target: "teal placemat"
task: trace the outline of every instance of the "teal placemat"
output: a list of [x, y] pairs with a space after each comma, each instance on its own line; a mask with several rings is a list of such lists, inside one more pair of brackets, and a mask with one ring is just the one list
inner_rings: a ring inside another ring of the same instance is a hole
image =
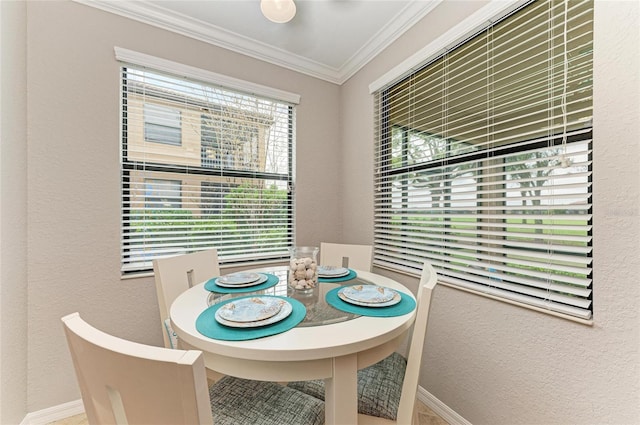
[[267, 276], [267, 281], [264, 282], [258, 285], [251, 286], [239, 288], [233, 288], [223, 287], [216, 284], [217, 278], [213, 278], [207, 281], [204, 286], [206, 290], [213, 292], [227, 294], [242, 293], [253, 292], [266, 289], [276, 285], [279, 281], [278, 277], [272, 274], [264, 273], [260, 273]]
[[[216, 311], [227, 303], [222, 303], [216, 304], [208, 308], [200, 314], [196, 320], [196, 328], [198, 332], [207, 337], [220, 340], [233, 341], [239, 341], [255, 339], [275, 335], [290, 330], [299, 324], [306, 317], [306, 307], [299, 301], [288, 297], [272, 296], [276, 298], [286, 299], [292, 306], [292, 312], [288, 317], [280, 321], [267, 326], [251, 328], [235, 328], [226, 326], [221, 324], [216, 321], [215, 316]], [[235, 298], [232, 301], [238, 301], [239, 299], [253, 297], [251, 296]], [[261, 297], [267, 296], [263, 294]]]
[[344, 286], [332, 289], [328, 292], [325, 297], [327, 303], [337, 309], [350, 313], [367, 316], [382, 317], [390, 317], [403, 315], [413, 311], [416, 306], [416, 301], [410, 296], [400, 291], [396, 291], [401, 295], [401, 301], [395, 305], [384, 307], [369, 307], [356, 305], [345, 302], [339, 298], [338, 291], [344, 288]]
[[349, 274], [340, 277], [332, 278], [319, 277], [318, 280], [320, 282], [325, 282], [329, 283], [334, 282], [340, 282], [347, 281], [353, 279], [357, 277], [357, 273], [353, 270], [349, 268]]

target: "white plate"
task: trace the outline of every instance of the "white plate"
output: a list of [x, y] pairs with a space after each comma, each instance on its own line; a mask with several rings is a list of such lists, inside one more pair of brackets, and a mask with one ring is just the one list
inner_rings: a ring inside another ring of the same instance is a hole
[[343, 267], [329, 266], [318, 266], [318, 276], [321, 277], [331, 278], [334, 277], [342, 277], [347, 275], [350, 273], [349, 269]]
[[243, 284], [227, 284], [220, 282], [220, 279], [216, 279], [215, 284], [221, 287], [232, 288], [239, 288], [248, 287], [264, 283], [268, 280], [267, 276], [263, 274], [259, 274], [259, 277], [260, 276], [258, 280]]
[[251, 322], [264, 320], [276, 315], [281, 310], [283, 303], [282, 299], [270, 297], [250, 297], [228, 302], [218, 309], [215, 314], [228, 321], [239, 322]]
[[338, 295], [340, 299], [348, 303], [360, 306], [377, 308], [380, 307], [385, 307], [395, 305], [401, 301], [401, 295], [397, 292], [394, 298], [389, 301], [385, 302], [377, 303], [365, 302], [361, 302], [351, 299], [347, 297], [339, 290]]
[[275, 315], [263, 320], [259, 320], [248, 322], [241, 322], [226, 320], [219, 316], [220, 309], [217, 310], [215, 316], [216, 321], [221, 324], [226, 326], [240, 328], [248, 328], [265, 326], [271, 324], [278, 322], [288, 317], [291, 313], [293, 309], [292, 305], [287, 301], [283, 299], [277, 298], [275, 299], [282, 303], [281, 306], [280, 311]]
[[236, 272], [238, 273], [233, 273], [222, 276], [217, 279], [217, 282], [220, 282], [226, 285], [238, 285], [251, 283], [256, 281], [260, 278], [260, 274], [256, 273], [248, 272]]
[[397, 293], [396, 291], [382, 286], [374, 285], [355, 285], [346, 287], [339, 292], [343, 293], [348, 298], [355, 301], [363, 303], [384, 303], [392, 300]]

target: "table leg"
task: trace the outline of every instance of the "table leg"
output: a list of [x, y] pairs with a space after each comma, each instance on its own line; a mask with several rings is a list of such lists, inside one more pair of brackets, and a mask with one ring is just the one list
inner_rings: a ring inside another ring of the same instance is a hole
[[357, 425], [358, 418], [357, 369], [357, 354], [350, 355], [333, 358], [333, 370], [332, 377], [325, 380], [325, 419], [326, 425]]

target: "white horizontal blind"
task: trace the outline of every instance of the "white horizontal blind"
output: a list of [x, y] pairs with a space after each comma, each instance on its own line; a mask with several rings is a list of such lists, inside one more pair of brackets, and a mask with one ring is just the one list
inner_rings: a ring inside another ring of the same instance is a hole
[[124, 63], [121, 69], [122, 137], [122, 230], [121, 257], [123, 273], [151, 270], [151, 259], [217, 247], [220, 263], [228, 263], [287, 258], [288, 248], [293, 242], [293, 171], [292, 164], [295, 110], [293, 105], [285, 101], [270, 99], [140, 66]]
[[425, 259], [437, 267], [443, 282], [584, 319], [592, 318], [592, 204], [591, 193], [593, 1], [555, 1], [531, 2], [398, 82], [375, 93], [376, 122], [375, 177], [375, 242], [374, 265], [418, 273]]

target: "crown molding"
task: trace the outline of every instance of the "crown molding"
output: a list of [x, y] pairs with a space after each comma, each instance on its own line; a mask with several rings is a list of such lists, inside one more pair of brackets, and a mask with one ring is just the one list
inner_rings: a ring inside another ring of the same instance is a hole
[[440, 4], [444, 0], [430, 0], [426, 1], [414, 1], [407, 5], [401, 12], [391, 19], [389, 23], [376, 34], [357, 52], [341, 67], [339, 72], [340, 78], [339, 85], [345, 82], [352, 76], [380, 53], [420, 20]]
[[443, 0], [414, 0], [394, 17], [339, 69], [334, 68], [270, 45], [184, 15], [177, 14], [154, 4], [142, 1], [72, 0], [79, 3], [183, 35], [195, 39], [298, 72], [339, 85], [345, 82], [372, 59], [436, 6]]

